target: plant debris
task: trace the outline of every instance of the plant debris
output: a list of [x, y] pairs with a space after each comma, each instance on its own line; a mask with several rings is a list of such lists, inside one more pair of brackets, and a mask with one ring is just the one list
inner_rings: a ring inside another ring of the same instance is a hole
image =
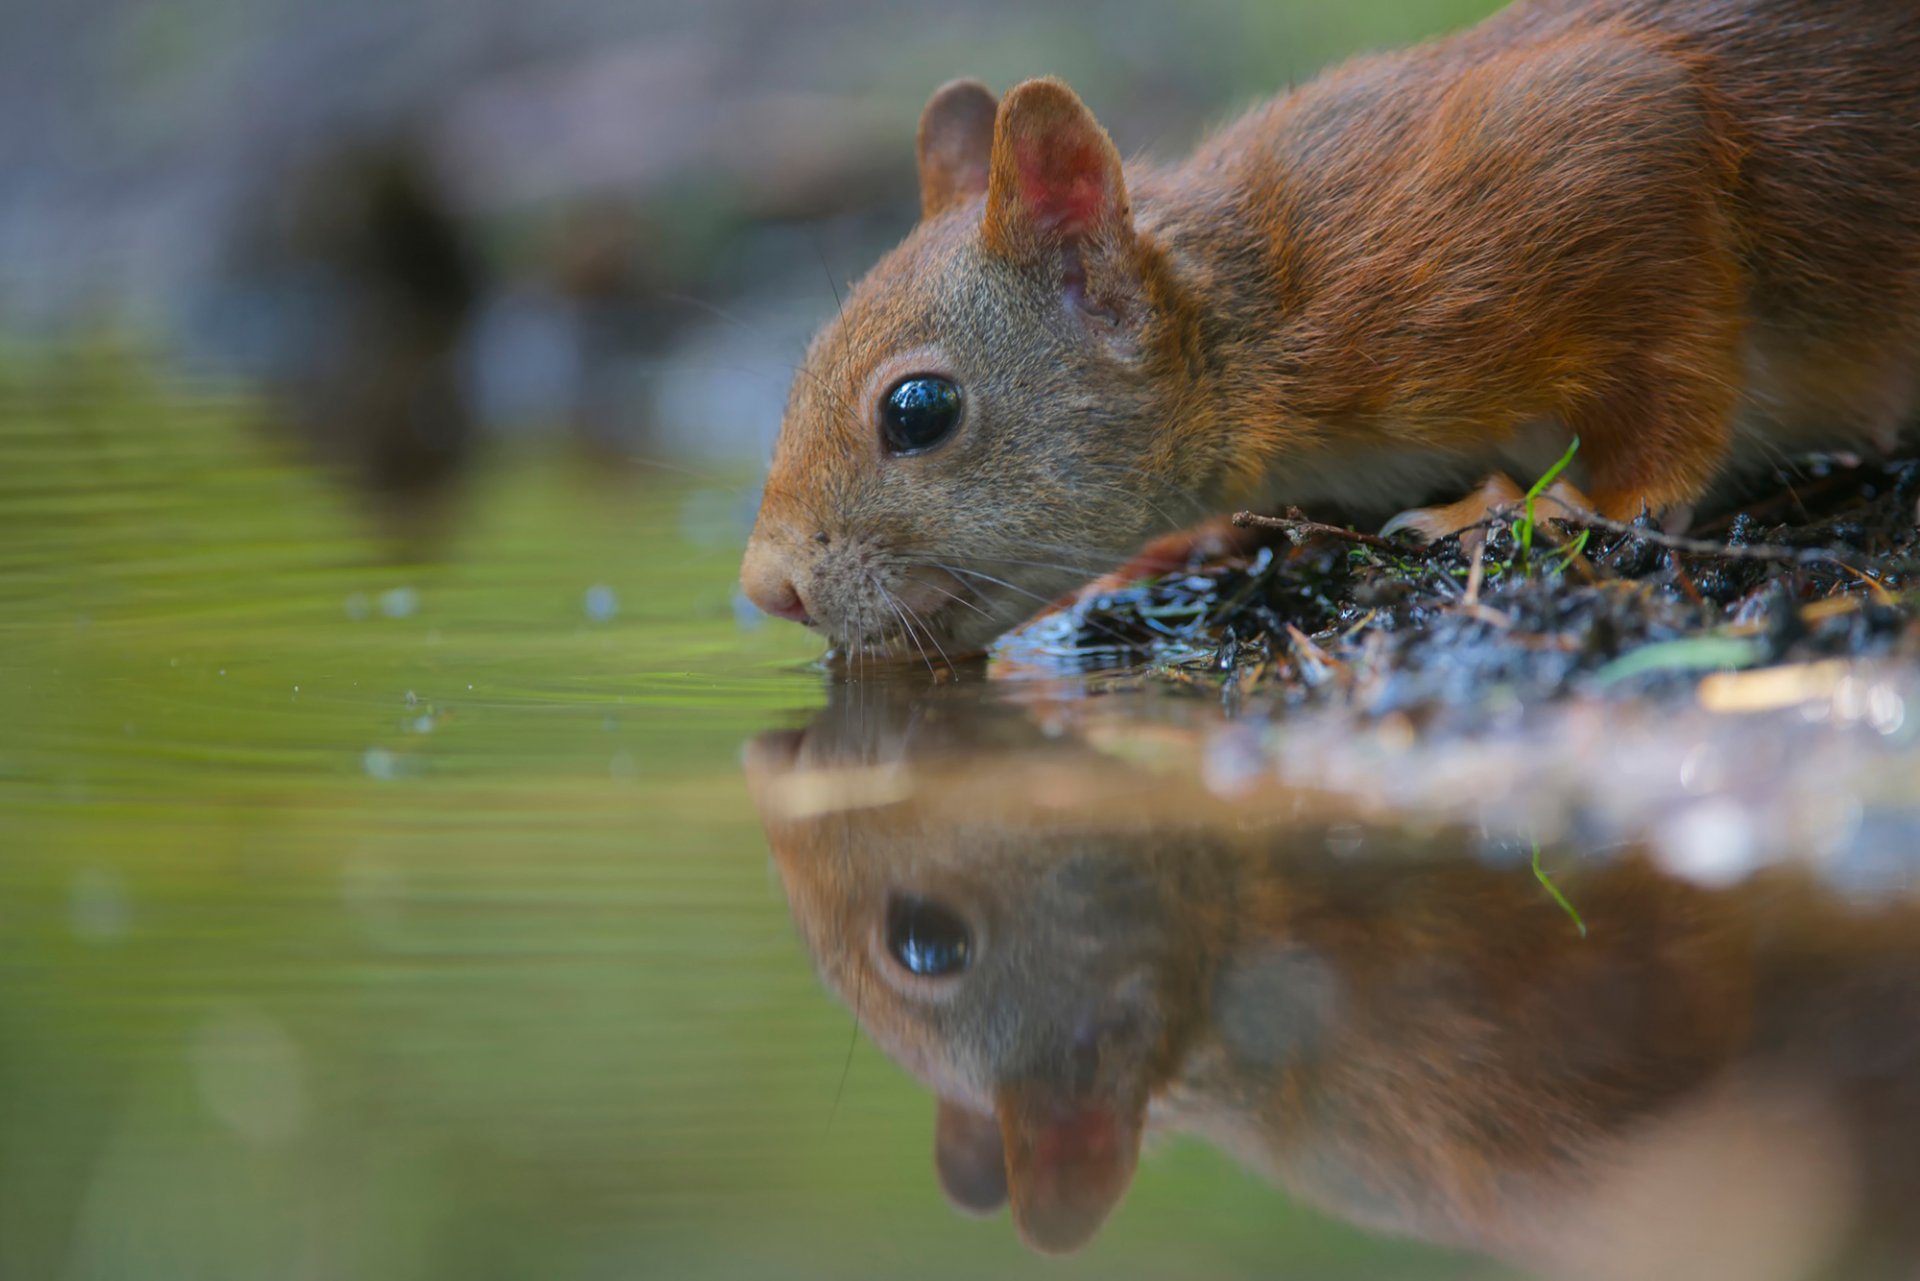
[[1498, 708], [1579, 692], [1659, 694], [1692, 688], [1707, 673], [1823, 659], [1920, 656], [1920, 533], [1916, 529], [1920, 458], [1876, 464], [1814, 458], [1778, 489], [1683, 538], [1661, 532], [1651, 521], [1533, 518], [1520, 507], [1430, 546], [1362, 533], [1290, 510], [1284, 518], [1242, 514], [1235, 523], [1271, 532], [1271, 540], [1249, 553], [1196, 561], [1174, 573], [1086, 597], [1046, 626], [1045, 644], [1091, 665], [1128, 668], [1117, 680], [1158, 680], [1219, 693], [1232, 705], [1257, 696], [1290, 704], [1334, 699], [1372, 715], [1451, 707]]

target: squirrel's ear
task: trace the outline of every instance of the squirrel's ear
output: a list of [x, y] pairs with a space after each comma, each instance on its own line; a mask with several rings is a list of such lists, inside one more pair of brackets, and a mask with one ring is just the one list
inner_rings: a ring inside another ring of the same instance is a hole
[[1137, 1163], [1145, 1109], [1122, 1110], [1103, 1100], [1071, 1097], [1043, 1084], [1003, 1087], [996, 1101], [1014, 1221], [1019, 1234], [1035, 1249], [1049, 1253], [1067, 1253], [1088, 1243], [1127, 1190]]
[[941, 1098], [938, 1104], [935, 1139], [935, 1162], [940, 1184], [951, 1203], [958, 1209], [974, 1215], [990, 1215], [1006, 1202], [1008, 1191], [1006, 1163], [999, 1124], [993, 1116], [983, 1116]]
[[923, 111], [918, 127], [917, 152], [923, 218], [928, 218], [982, 194], [987, 190], [997, 104], [993, 93], [978, 80], [964, 79], [949, 82], [935, 91]]
[[1031, 257], [1053, 245], [1069, 245], [1130, 230], [1130, 212], [1118, 150], [1084, 103], [1063, 83], [1051, 78], [1026, 81], [1012, 89], [1000, 103], [994, 131], [984, 233], [988, 246], [1007, 256]]

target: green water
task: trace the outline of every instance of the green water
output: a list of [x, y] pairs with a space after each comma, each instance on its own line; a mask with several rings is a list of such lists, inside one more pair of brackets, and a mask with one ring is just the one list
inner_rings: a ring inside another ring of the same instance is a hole
[[430, 552], [398, 553], [355, 505], [252, 428], [246, 405], [158, 391], [131, 372], [75, 378], [9, 375], [0, 417], [0, 1277], [37, 1279], [512, 1278], [747, 1276], [1486, 1275], [1486, 1267], [1364, 1237], [1300, 1211], [1205, 1147], [1177, 1142], [1152, 1155], [1122, 1213], [1089, 1251], [1065, 1262], [1028, 1256], [1005, 1221], [956, 1218], [931, 1177], [929, 1098], [862, 1040], [812, 978], [738, 772], [742, 742], [765, 726], [795, 724], [826, 700], [814, 644], [796, 628], [742, 626], [732, 589], [749, 468], [714, 476], [653, 469], [612, 476], [535, 452], [494, 458], [455, 504]]

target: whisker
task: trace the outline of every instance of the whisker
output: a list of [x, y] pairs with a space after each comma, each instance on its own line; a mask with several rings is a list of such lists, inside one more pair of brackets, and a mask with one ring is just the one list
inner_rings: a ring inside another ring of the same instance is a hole
[[972, 555], [958, 555], [951, 558], [973, 563], [996, 564], [1048, 569], [1070, 574], [1098, 577], [1111, 570], [1066, 563], [1023, 559], [1011, 557]]
[[992, 619], [993, 615], [988, 611], [981, 608], [977, 604], [954, 592], [949, 591], [937, 584], [921, 579], [915, 581], [939, 593], [951, 601], [970, 609], [985, 618]]
[[[852, 1057], [859, 1038], [861, 1008], [864, 992], [864, 967], [855, 971], [853, 1011], [854, 1015], [846, 1053], [830, 1110], [826, 1128], [827, 1135], [831, 1134], [850, 1071]], [[850, 842], [843, 844], [843, 855], [850, 846]]]
[[951, 672], [957, 670], [951, 659], [939, 642], [937, 636], [931, 626], [909, 605], [904, 601], [898, 601], [899, 606], [915, 619], [919, 620], [921, 628], [925, 632], [927, 639], [941, 655], [943, 661]]
[[[837, 320], [843, 324], [845, 315], [844, 300], [834, 278], [816, 229], [813, 240], [815, 250], [835, 301]], [[836, 379], [845, 379], [852, 349], [843, 345], [839, 362], [835, 372]], [[837, 400], [836, 409], [850, 418], [857, 417], [850, 398]]]
[[681, 464], [634, 454], [622, 456], [622, 461], [630, 465], [682, 475], [695, 480], [717, 485], [727, 483], [712, 473]]
[[[1162, 532], [1171, 532], [1198, 524], [1204, 519], [1205, 513], [1197, 509], [1193, 516], [1183, 519], [1174, 515], [1147, 496], [1125, 487], [1094, 482], [1081, 482], [1081, 492], [1092, 494], [1111, 494], [1130, 504], [1141, 504], [1158, 516]], [[1156, 531], [1149, 529], [1140, 532], [1140, 542], [1152, 536]]]
[[[971, 570], [943, 563], [939, 567], [956, 574], [980, 578], [994, 583], [1046, 606], [1052, 606], [1055, 601], [1012, 583], [981, 571]], [[1095, 620], [1083, 616], [1080, 621], [1084, 625], [1106, 633], [1110, 637], [1124, 644], [1129, 643], [1122, 634]]]
[[[772, 336], [761, 327], [751, 323], [733, 311], [696, 296], [667, 291], [659, 296], [665, 300], [697, 309], [733, 326], [753, 339], [773, 344]], [[831, 383], [798, 363], [791, 368], [791, 375], [809, 378], [833, 400], [836, 412], [852, 414], [852, 405]], [[777, 376], [763, 371], [743, 368], [723, 369], [720, 371], [743, 373], [753, 377], [772, 377]], [[844, 309], [839, 292], [829, 271], [828, 282], [834, 294], [837, 311], [844, 316]], [[825, 258], [816, 241], [816, 251], [820, 253], [822, 268], [826, 270]]]
[[[1177, 501], [1177, 505], [1191, 512], [1189, 519], [1173, 522], [1177, 525], [1197, 523], [1215, 514], [1195, 496], [1183, 489], [1174, 481], [1156, 474], [1137, 464], [1108, 463], [1097, 461], [1089, 461], [1082, 464], [1090, 469], [1122, 475], [1132, 479], [1148, 482], [1154, 491]], [[1126, 491], [1139, 497], [1137, 490]], [[1172, 519], [1163, 509], [1162, 516]]]
[[705, 299], [693, 295], [672, 291], [665, 291], [656, 295], [660, 300], [694, 308], [735, 327], [748, 336], [762, 341], [771, 341], [770, 334], [738, 313]]
[[1051, 600], [1018, 585], [984, 572], [969, 569], [940, 562], [930, 562], [953, 574], [982, 579], [1044, 604], [1052, 604]]
[[937, 676], [931, 660], [908, 619], [906, 614], [902, 612], [903, 604], [884, 588], [880, 586], [879, 593], [883, 601], [893, 613], [900, 623], [904, 634], [919, 652], [928, 669], [930, 676]]

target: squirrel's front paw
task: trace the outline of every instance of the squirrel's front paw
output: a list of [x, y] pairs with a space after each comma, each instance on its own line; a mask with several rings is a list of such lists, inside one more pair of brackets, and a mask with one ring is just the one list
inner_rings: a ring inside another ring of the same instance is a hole
[[[1484, 527], [1496, 514], [1516, 513], [1526, 504], [1526, 492], [1504, 473], [1493, 473], [1473, 492], [1456, 502], [1400, 512], [1381, 528], [1382, 537], [1405, 531], [1414, 533], [1422, 542], [1433, 542], [1452, 535], [1484, 537]], [[1572, 519], [1593, 513], [1593, 503], [1575, 487], [1560, 480], [1534, 499], [1535, 520]]]

